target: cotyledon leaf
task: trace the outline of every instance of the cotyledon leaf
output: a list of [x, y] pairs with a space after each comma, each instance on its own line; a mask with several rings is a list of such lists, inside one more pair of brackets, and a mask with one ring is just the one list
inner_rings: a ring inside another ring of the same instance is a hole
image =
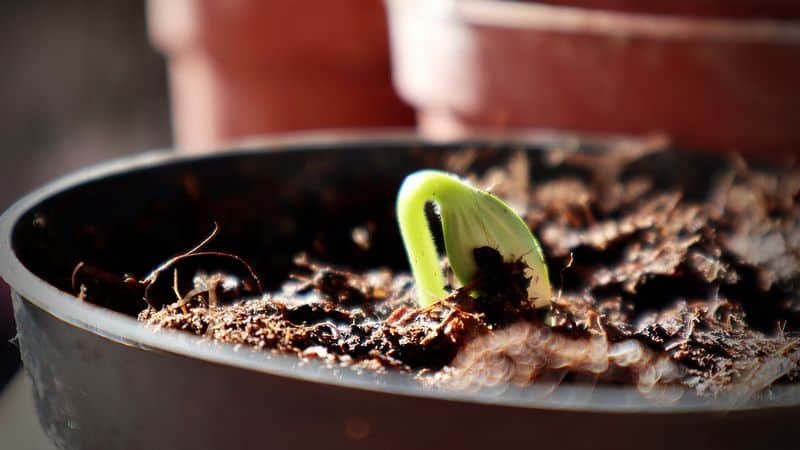
[[463, 285], [473, 280], [478, 269], [473, 254], [475, 248], [488, 246], [498, 251], [506, 262], [521, 260], [527, 265], [525, 276], [529, 278], [528, 299], [537, 307], [549, 306], [551, 298], [551, 288], [543, 253], [539, 244], [524, 221], [502, 200], [488, 192], [478, 189], [448, 173], [434, 170], [423, 170], [410, 175], [405, 180], [399, 192], [397, 202], [397, 215], [401, 233], [416, 283], [418, 300], [421, 305], [427, 306], [448, 295], [437, 252], [424, 210], [426, 202], [436, 203], [440, 215], [447, 255], [454, 274]]

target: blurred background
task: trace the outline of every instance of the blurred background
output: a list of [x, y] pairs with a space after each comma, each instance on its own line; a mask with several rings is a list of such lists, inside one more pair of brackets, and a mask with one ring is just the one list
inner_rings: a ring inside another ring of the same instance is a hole
[[[564, 133], [665, 134], [679, 147], [770, 157], [777, 153], [798, 153], [800, 139], [800, 2], [789, 0], [575, 0], [526, 1], [498, 0], [71, 0], [5, 0], [0, 7], [0, 210], [45, 181], [89, 164], [149, 149], [174, 147], [183, 152], [205, 151], [248, 136], [289, 131], [352, 128], [416, 127], [425, 136], [445, 140], [475, 133], [504, 133], [550, 128]], [[18, 374], [19, 360], [7, 287], [0, 288], [0, 390], [7, 386], [0, 397], [0, 442], [11, 448], [47, 448], [32, 419], [32, 405]]]

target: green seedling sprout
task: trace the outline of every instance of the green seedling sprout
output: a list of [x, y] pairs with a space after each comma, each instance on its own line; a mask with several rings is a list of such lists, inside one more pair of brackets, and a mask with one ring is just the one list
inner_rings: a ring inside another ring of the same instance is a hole
[[397, 216], [403, 240], [416, 284], [418, 302], [423, 306], [428, 306], [447, 296], [444, 278], [433, 238], [425, 212], [425, 205], [430, 202], [436, 204], [441, 219], [446, 253], [455, 276], [465, 285], [472, 281], [478, 269], [473, 256], [473, 249], [486, 246], [496, 249], [506, 262], [521, 260], [527, 265], [525, 276], [529, 278], [528, 299], [537, 307], [547, 306], [552, 298], [547, 269], [541, 247], [521, 217], [496, 196], [476, 188], [452, 175], [442, 171], [424, 170], [410, 175], [406, 178], [399, 192], [397, 202]]

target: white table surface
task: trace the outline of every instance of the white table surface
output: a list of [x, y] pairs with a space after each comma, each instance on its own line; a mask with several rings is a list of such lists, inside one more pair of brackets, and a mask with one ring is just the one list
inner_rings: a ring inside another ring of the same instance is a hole
[[45, 435], [40, 426], [34, 408], [34, 404], [30, 381], [25, 373], [20, 370], [0, 394], [0, 448], [10, 450], [56, 450]]

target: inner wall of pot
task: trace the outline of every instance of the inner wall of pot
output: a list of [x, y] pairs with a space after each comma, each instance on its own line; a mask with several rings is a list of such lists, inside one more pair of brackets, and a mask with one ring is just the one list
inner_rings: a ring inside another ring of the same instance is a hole
[[[503, 163], [513, 152], [524, 151], [529, 155], [533, 183], [569, 172], [579, 176], [588, 176], [583, 169], [549, 163], [548, 153], [540, 146], [466, 144], [422, 145], [403, 143], [373, 144], [296, 148], [284, 152], [230, 153], [201, 159], [170, 162], [154, 167], [130, 170], [69, 188], [32, 207], [13, 228], [12, 245], [21, 262], [36, 275], [64, 291], [72, 292], [71, 273], [80, 261], [119, 275], [129, 273], [140, 279], [164, 261], [197, 245], [213, 230], [215, 221], [221, 230], [206, 248], [236, 254], [250, 262], [268, 289], [275, 289], [287, 278], [296, 255], [304, 251], [313, 259], [358, 270], [383, 267], [407, 271], [407, 262], [394, 215], [395, 195], [405, 175], [422, 168], [443, 168], [448, 157], [467, 148], [478, 150], [472, 169], [479, 173], [494, 165]], [[703, 197], [714, 177], [726, 167], [719, 159], [709, 156], [670, 152], [653, 154], [632, 165], [625, 176], [647, 173], [663, 184], [679, 182], [688, 196]], [[369, 248], [363, 248], [352, 239], [354, 228], [363, 227], [369, 231]], [[597, 146], [585, 145], [584, 151], [603, 151]]]

